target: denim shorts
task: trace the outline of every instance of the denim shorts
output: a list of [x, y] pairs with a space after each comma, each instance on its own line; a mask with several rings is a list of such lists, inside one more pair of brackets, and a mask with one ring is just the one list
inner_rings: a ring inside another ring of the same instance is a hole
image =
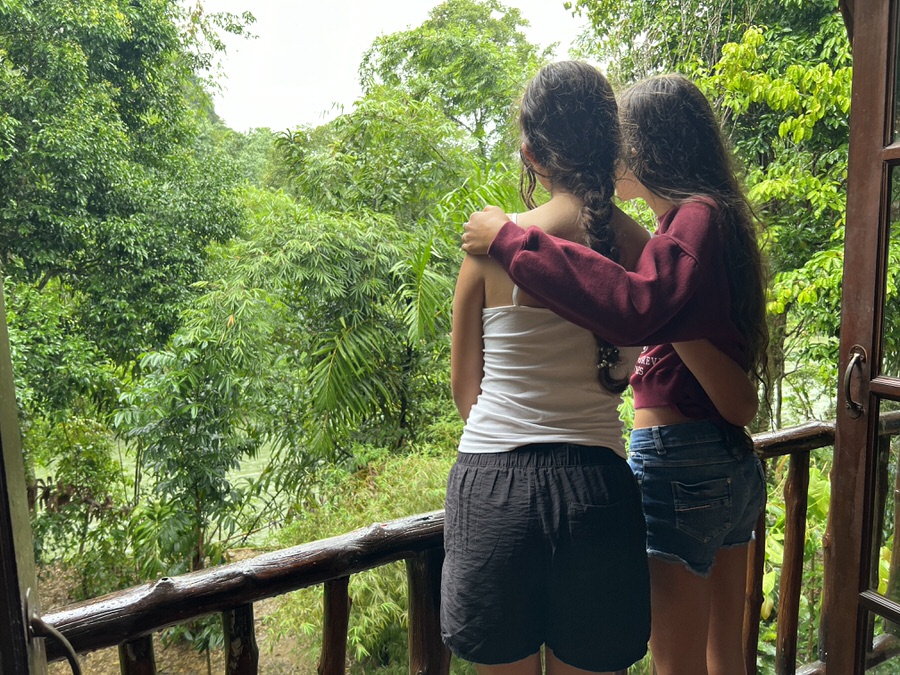
[[630, 442], [629, 463], [640, 485], [648, 533], [647, 550], [649, 556], [683, 563], [697, 575], [709, 576], [717, 552], [723, 548], [745, 545], [752, 540], [759, 515], [765, 507], [766, 487], [762, 464], [752, 451], [752, 440], [742, 428], [705, 421], [633, 429]]
[[537, 653], [545, 643], [563, 663], [595, 672], [623, 670], [641, 659], [646, 652], [650, 627], [649, 584], [645, 526], [637, 483], [625, 460], [608, 448], [551, 443], [525, 446], [509, 453], [459, 453], [448, 479], [440, 614], [443, 640], [455, 655], [468, 661], [489, 665], [515, 662]]

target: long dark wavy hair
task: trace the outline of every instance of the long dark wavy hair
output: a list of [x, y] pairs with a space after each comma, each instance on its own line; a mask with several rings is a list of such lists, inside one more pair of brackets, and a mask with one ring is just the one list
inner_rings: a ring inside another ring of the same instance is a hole
[[733, 155], [710, 103], [693, 82], [681, 75], [670, 74], [650, 77], [627, 88], [619, 98], [624, 163], [642, 185], [655, 195], [679, 205], [703, 195], [718, 204], [718, 225], [722, 233], [731, 300], [731, 318], [746, 341], [748, 361], [744, 366], [762, 383], [766, 382], [767, 352], [769, 338], [765, 307], [766, 274], [764, 261], [757, 238], [757, 220], [739, 180]]
[[[595, 250], [615, 261], [619, 261], [619, 251], [611, 224], [615, 183], [615, 173], [621, 140], [616, 98], [609, 83], [596, 67], [582, 61], [562, 61], [545, 65], [528, 84], [520, 104], [519, 125], [522, 137], [537, 163], [545, 170], [553, 188], [559, 188], [579, 198], [583, 202], [581, 218], [588, 244]], [[610, 373], [619, 361], [618, 348], [596, 337], [598, 348], [598, 379], [607, 390], [617, 393], [627, 388], [628, 378], [618, 379]], [[533, 195], [537, 180], [534, 168], [523, 155], [520, 179], [520, 195], [529, 208], [535, 208]]]

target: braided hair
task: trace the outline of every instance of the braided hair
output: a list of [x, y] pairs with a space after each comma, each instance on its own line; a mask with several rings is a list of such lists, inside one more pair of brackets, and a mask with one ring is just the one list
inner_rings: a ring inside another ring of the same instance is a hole
[[[619, 257], [616, 234], [611, 225], [615, 184], [615, 170], [620, 147], [620, 132], [616, 99], [609, 83], [596, 67], [582, 61], [563, 61], [545, 65], [528, 84], [520, 104], [519, 125], [523, 139], [537, 164], [544, 168], [553, 187], [557, 187], [580, 199], [583, 205], [580, 216], [586, 242], [595, 250], [618, 263]], [[598, 349], [598, 380], [608, 390], [618, 394], [628, 386], [628, 378], [615, 378], [611, 372], [620, 360], [617, 347], [595, 336]], [[536, 207], [533, 196], [537, 180], [534, 166], [523, 155], [519, 188], [522, 199], [529, 209]]]

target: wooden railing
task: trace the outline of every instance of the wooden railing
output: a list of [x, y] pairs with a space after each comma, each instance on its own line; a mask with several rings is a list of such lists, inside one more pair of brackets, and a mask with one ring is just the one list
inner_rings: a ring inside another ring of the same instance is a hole
[[[811, 422], [806, 424], [774, 432], [758, 434], [753, 437], [755, 450], [764, 461], [787, 455], [789, 463], [784, 491], [785, 529], [777, 612], [775, 675], [825, 675], [825, 664], [820, 661], [797, 667], [800, 603], [802, 587], [811, 450], [834, 445], [835, 429], [833, 422]], [[756, 530], [756, 538], [750, 549], [751, 562], [748, 573], [745, 612], [745, 649], [748, 675], [757, 675], [757, 663], [759, 618], [762, 601], [762, 581], [765, 553], [765, 519], [761, 517]], [[900, 654], [900, 644], [893, 636], [883, 635], [875, 639], [866, 659], [867, 670]], [[892, 436], [900, 433], [900, 412], [882, 414], [879, 421], [881, 442], [887, 444]], [[881, 455], [888, 456], [884, 448]]]
[[[209, 614], [222, 613], [225, 630], [226, 674], [232, 675], [257, 674], [258, 653], [253, 622], [253, 602], [319, 584], [325, 584], [324, 635], [319, 674], [344, 673], [349, 613], [348, 582], [350, 575], [400, 560], [406, 560], [409, 592], [409, 661], [411, 673], [446, 673], [449, 669], [449, 655], [441, 643], [438, 619], [440, 572], [443, 555], [443, 511], [439, 511], [376, 524], [342, 535], [175, 577], [169, 577], [73, 605], [42, 617], [43, 621], [58, 630], [78, 653], [118, 646], [123, 675], [153, 673], [152, 633]], [[49, 661], [65, 658], [63, 647], [49, 639], [46, 646]]]
[[[61, 609], [41, 617], [41, 621], [65, 637], [77, 654], [118, 645], [122, 675], [156, 673], [152, 637], [156, 631], [209, 614], [222, 613], [225, 630], [226, 675], [257, 674], [258, 658], [252, 603], [303, 588], [324, 583], [323, 639], [318, 672], [324, 675], [344, 673], [350, 608], [348, 584], [351, 575], [392, 562], [406, 560], [408, 583], [409, 673], [427, 675], [449, 673], [450, 656], [440, 639], [438, 610], [441, 562], [443, 558], [443, 511], [438, 511], [372, 525], [351, 533], [180, 576], [161, 579]], [[777, 618], [776, 674], [820, 675], [825, 672], [823, 663], [808, 664], [799, 670], [796, 663], [810, 461], [810, 451], [834, 444], [834, 424], [814, 421], [794, 428], [754, 436], [756, 451], [764, 461], [789, 454], [789, 467], [785, 486], [786, 526]], [[765, 518], [761, 516], [750, 552], [744, 637], [750, 674], [755, 675], [765, 550]], [[868, 658], [871, 666], [899, 653], [896, 642], [882, 636]], [[900, 412], [882, 417], [882, 431], [886, 438], [900, 431]], [[67, 653], [56, 639], [48, 638], [46, 647], [49, 661], [64, 659]]]

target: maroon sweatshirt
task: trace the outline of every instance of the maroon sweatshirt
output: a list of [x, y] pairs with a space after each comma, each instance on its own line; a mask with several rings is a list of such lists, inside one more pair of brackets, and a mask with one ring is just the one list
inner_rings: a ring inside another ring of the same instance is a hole
[[508, 221], [490, 246], [489, 256], [501, 264], [522, 289], [565, 318], [588, 329], [612, 344], [646, 346], [631, 378], [636, 408], [671, 406], [692, 419], [721, 419], [709, 398], [669, 343], [705, 337], [741, 365], [747, 367], [746, 343], [730, 318], [730, 298], [722, 237], [715, 221], [715, 206], [708, 200], [696, 200], [672, 209], [659, 218], [657, 231], [647, 244], [632, 272], [587, 247], [551, 236], [534, 227], [524, 230]]

